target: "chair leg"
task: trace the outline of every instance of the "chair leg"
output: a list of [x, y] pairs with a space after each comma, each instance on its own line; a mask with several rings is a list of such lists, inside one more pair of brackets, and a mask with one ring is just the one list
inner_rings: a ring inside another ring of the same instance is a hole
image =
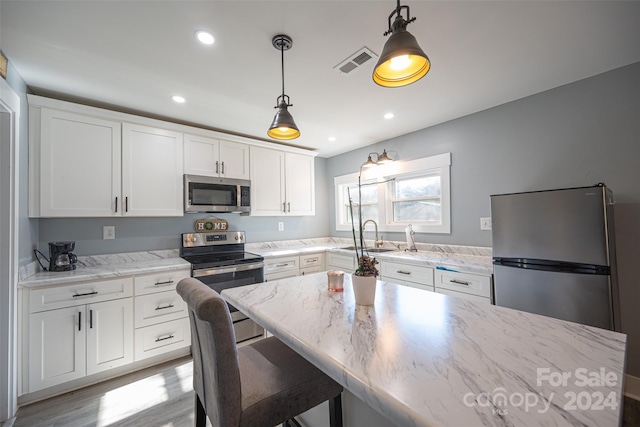
[[330, 418], [330, 427], [343, 427], [342, 408], [341, 398], [341, 394], [338, 394], [337, 396], [329, 400]]
[[206, 414], [205, 409], [196, 392], [195, 395], [195, 427], [205, 427], [206, 425]]

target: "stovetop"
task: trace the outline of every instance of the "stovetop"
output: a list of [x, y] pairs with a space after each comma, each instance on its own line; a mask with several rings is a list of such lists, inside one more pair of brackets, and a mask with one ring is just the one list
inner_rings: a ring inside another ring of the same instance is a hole
[[192, 269], [202, 269], [260, 262], [264, 259], [262, 256], [244, 251], [244, 232], [226, 232], [193, 233], [186, 233], [182, 235], [182, 246], [180, 250], [180, 256], [184, 259], [192, 264]]
[[243, 251], [241, 252], [223, 252], [195, 255], [182, 255], [181, 257], [192, 264], [192, 269], [202, 269], [235, 265], [244, 264], [263, 261], [263, 257], [259, 255]]

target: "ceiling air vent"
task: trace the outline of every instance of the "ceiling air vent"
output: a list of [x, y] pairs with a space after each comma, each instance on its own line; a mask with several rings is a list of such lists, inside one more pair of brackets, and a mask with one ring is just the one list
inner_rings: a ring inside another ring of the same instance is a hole
[[364, 64], [368, 61], [372, 59], [376, 59], [378, 56], [369, 49], [367, 47], [363, 47], [343, 61], [334, 67], [334, 69], [342, 73], [347, 74], [358, 68]]

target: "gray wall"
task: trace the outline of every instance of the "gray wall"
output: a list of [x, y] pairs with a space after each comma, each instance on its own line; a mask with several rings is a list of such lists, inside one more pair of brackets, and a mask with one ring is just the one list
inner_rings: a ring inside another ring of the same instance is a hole
[[[491, 246], [491, 231], [480, 231], [480, 216], [490, 216], [490, 194], [591, 185], [603, 181], [614, 191], [616, 202], [615, 209], [617, 261], [621, 296], [622, 328], [629, 336], [627, 360], [629, 374], [640, 377], [640, 282], [636, 270], [640, 255], [640, 129], [640, 62], [513, 102], [329, 159], [326, 171], [329, 177], [356, 172], [371, 150], [381, 152], [384, 147], [400, 160], [408, 160], [451, 151], [452, 233], [445, 235], [417, 235], [416, 241], [468, 245]], [[332, 236], [348, 237], [349, 233], [335, 231], [334, 198], [329, 200]], [[404, 240], [403, 234], [384, 233], [385, 239]]]
[[20, 266], [32, 261], [32, 251], [37, 241], [38, 231], [38, 220], [29, 220], [28, 215], [28, 110], [27, 96], [28, 89], [24, 81], [13, 65], [9, 56], [8, 62], [6, 82], [20, 98], [20, 122], [19, 137], [20, 139], [16, 148], [16, 154], [18, 157], [18, 199], [19, 211], [18, 215], [19, 227], [18, 233], [19, 249], [18, 259]]
[[[48, 241], [71, 240], [76, 241], [75, 254], [84, 255], [180, 248], [180, 233], [194, 232], [194, 223], [196, 219], [206, 218], [209, 214], [189, 214], [178, 218], [92, 218], [70, 219], [40, 219], [39, 248], [43, 253], [48, 254]], [[253, 217], [236, 214], [218, 214], [217, 216], [228, 221], [230, 230], [245, 230], [248, 242], [254, 242], [308, 238], [329, 235], [327, 199], [327, 184], [326, 159], [316, 157], [315, 162], [316, 200], [316, 215], [312, 217]], [[114, 225], [116, 229], [116, 240], [102, 240], [102, 225]], [[284, 222], [284, 231], [278, 232], [278, 222]]]

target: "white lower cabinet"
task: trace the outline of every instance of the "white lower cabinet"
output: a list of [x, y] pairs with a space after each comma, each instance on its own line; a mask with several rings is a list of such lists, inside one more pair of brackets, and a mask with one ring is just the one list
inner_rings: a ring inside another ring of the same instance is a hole
[[356, 259], [355, 255], [350, 255], [338, 254], [330, 252], [327, 252], [327, 256], [326, 261], [327, 270], [341, 270], [346, 273], [350, 274], [354, 272], [357, 266]]
[[26, 297], [22, 304], [25, 314], [24, 336], [26, 359], [23, 368], [23, 393], [31, 393], [119, 367], [124, 367], [137, 361], [177, 350], [187, 354], [191, 338], [187, 306], [175, 291], [178, 281], [190, 276], [190, 269], [180, 269], [174, 271], [30, 289], [25, 292]]
[[295, 256], [289, 256], [270, 258], [266, 259], [264, 267], [265, 281], [276, 280], [291, 277], [299, 276], [299, 256]]
[[[74, 297], [68, 300], [69, 307], [31, 313], [29, 317], [28, 340], [29, 345], [28, 364], [29, 391], [32, 392], [133, 362], [133, 308], [131, 296], [131, 285], [125, 292], [128, 297], [83, 305], [83, 297], [87, 302], [94, 298], [100, 298], [99, 293]], [[47, 294], [47, 289], [40, 289], [35, 294]], [[51, 294], [56, 294], [59, 288], [49, 289]]]
[[411, 264], [407, 264], [383, 260], [380, 266], [380, 280], [396, 283], [421, 289], [433, 292], [434, 288], [433, 268]]
[[190, 276], [190, 270], [180, 270], [169, 272], [135, 276], [135, 362], [151, 357], [190, 346], [191, 340], [187, 305], [177, 293], [175, 289], [180, 280]]
[[325, 270], [324, 253], [316, 253], [312, 254], [308, 254], [300, 255], [299, 260], [299, 271], [300, 275], [305, 275], [323, 271]]
[[468, 299], [477, 302], [491, 304], [491, 284], [492, 280], [490, 275], [484, 275], [469, 273], [454, 272], [445, 270], [436, 270], [435, 277], [435, 288], [436, 292], [452, 296]]

